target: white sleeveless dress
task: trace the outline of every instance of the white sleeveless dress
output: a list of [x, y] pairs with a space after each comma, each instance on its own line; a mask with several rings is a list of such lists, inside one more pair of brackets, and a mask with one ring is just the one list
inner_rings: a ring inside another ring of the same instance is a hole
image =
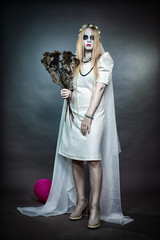
[[[93, 160], [101, 160], [101, 149], [103, 134], [105, 126], [104, 113], [104, 96], [102, 96], [100, 103], [94, 114], [94, 118], [92, 121], [90, 134], [87, 133], [85, 137], [81, 131], [81, 125], [82, 121], [86, 114], [89, 107], [92, 95], [95, 88], [96, 82], [100, 82], [105, 83], [107, 86], [110, 82], [113, 65], [113, 62], [111, 57], [110, 57], [109, 53], [105, 52], [100, 58], [98, 64], [99, 76], [96, 80], [93, 70], [85, 76], [83, 76], [79, 73], [73, 80], [74, 91], [73, 91], [70, 105], [74, 116], [74, 121], [70, 124], [69, 114], [68, 114], [62, 130], [62, 136], [59, 149], [59, 154], [71, 159], [78, 160], [88, 161]], [[84, 75], [90, 71], [92, 67], [90, 62], [84, 63], [80, 72]], [[108, 60], [110, 60], [110, 64], [108, 66]]]

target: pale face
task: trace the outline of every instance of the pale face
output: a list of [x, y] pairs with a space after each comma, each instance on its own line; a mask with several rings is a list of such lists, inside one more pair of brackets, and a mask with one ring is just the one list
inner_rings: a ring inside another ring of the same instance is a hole
[[89, 28], [86, 28], [86, 29], [83, 36], [84, 49], [87, 50], [92, 50], [93, 48], [94, 43], [94, 39], [93, 30]]

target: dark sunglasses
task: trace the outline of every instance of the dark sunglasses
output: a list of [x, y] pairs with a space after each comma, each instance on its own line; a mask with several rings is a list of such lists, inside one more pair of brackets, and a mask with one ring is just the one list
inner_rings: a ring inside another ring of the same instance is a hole
[[[88, 35], [83, 35], [83, 40], [87, 40], [89, 38]], [[94, 40], [94, 36], [92, 34], [90, 37], [90, 40]]]

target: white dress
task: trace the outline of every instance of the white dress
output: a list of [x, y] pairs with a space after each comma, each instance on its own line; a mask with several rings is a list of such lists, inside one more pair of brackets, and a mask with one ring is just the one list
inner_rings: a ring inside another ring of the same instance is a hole
[[[90, 134], [87, 133], [85, 137], [81, 131], [81, 123], [85, 116], [89, 107], [92, 95], [95, 88], [96, 82], [100, 82], [105, 83], [107, 86], [110, 82], [113, 65], [113, 61], [108, 52], [105, 52], [100, 58], [98, 64], [99, 78], [95, 79], [93, 70], [88, 74], [86, 75], [92, 68], [91, 63], [92, 62], [84, 63], [81, 70], [81, 73], [86, 76], [83, 76], [79, 73], [73, 80], [74, 91], [73, 91], [70, 105], [74, 116], [74, 121], [71, 127], [69, 116], [67, 113], [66, 123], [65, 121], [62, 132], [62, 136], [59, 150], [59, 154], [72, 159], [79, 160], [87, 161], [92, 160], [101, 160], [101, 148], [103, 135], [105, 126], [104, 113], [104, 96], [102, 96], [100, 103], [94, 114], [94, 118], [92, 122]], [[110, 65], [106, 64], [109, 59], [110, 61]]]
[[[75, 96], [76, 91], [73, 92], [72, 105], [72, 110], [74, 110], [75, 121], [73, 125], [73, 131], [68, 131], [71, 129], [67, 118], [66, 123], [65, 121], [66, 99], [64, 99], [58, 137], [53, 170], [52, 184], [47, 202], [43, 206], [37, 207], [18, 207], [17, 210], [22, 213], [28, 216], [54, 216], [66, 213], [70, 213], [74, 210], [77, 203], [77, 193], [72, 171], [72, 158], [76, 159], [87, 160], [95, 158], [101, 160], [103, 174], [102, 187], [100, 199], [101, 219], [102, 220], [123, 225], [132, 222], [134, 219], [124, 215], [122, 210], [121, 203], [119, 167], [119, 156], [120, 148], [116, 124], [114, 101], [114, 96], [112, 78], [112, 70], [114, 63], [108, 52], [106, 52], [99, 58], [99, 78], [95, 81], [109, 84], [106, 88], [99, 106], [95, 113], [91, 129], [91, 134], [84, 138], [80, 131], [80, 126], [81, 120], [77, 117], [78, 112], [75, 103]], [[84, 77], [78, 76], [78, 80], [82, 79], [83, 82], [78, 81], [80, 88], [77, 88], [78, 92], [77, 98], [80, 105], [79, 109], [80, 119], [82, 119], [89, 105], [89, 101], [91, 96], [91, 80], [94, 80], [92, 73], [86, 77], [89, 81], [84, 81]], [[102, 150], [100, 153], [100, 147], [101, 137], [102, 139]], [[103, 108], [104, 110], [104, 116], [105, 126], [103, 120]], [[88, 69], [82, 69], [83, 73]], [[104, 128], [103, 138], [102, 136], [102, 130]], [[69, 158], [61, 154], [67, 155], [68, 153]], [[88, 164], [85, 160], [83, 164]], [[89, 68], [86, 64], [85, 68]], [[96, 146], [94, 150], [93, 144]], [[82, 97], [84, 93], [85, 98]]]

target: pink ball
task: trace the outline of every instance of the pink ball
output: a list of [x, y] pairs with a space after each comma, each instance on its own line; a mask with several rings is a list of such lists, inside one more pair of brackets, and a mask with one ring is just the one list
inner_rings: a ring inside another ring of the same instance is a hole
[[36, 196], [40, 201], [45, 202], [46, 202], [50, 191], [51, 185], [52, 182], [50, 180], [46, 179], [41, 179], [37, 181], [34, 185], [34, 192]]

